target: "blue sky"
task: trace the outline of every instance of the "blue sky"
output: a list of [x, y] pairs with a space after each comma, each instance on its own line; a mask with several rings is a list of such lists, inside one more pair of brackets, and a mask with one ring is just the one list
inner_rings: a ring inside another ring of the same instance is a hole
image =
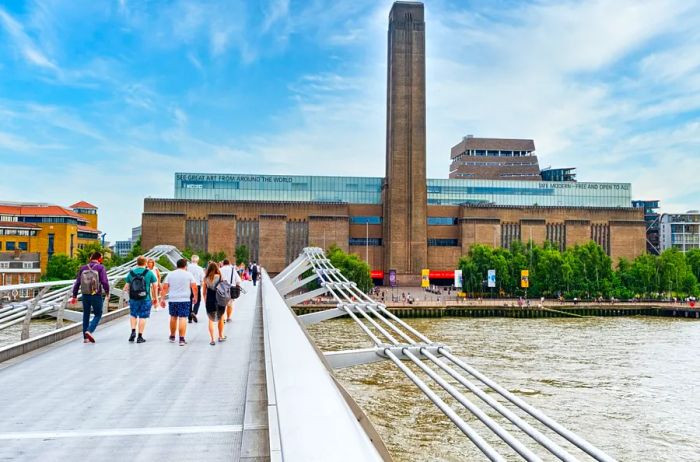
[[[175, 171], [360, 175], [382, 176], [384, 167], [386, 31], [390, 0], [249, 0], [0, 0], [0, 200], [43, 201], [67, 205], [84, 199], [101, 207], [101, 227], [110, 240], [125, 239], [140, 221], [143, 197], [172, 197]], [[577, 166], [580, 181], [631, 181], [635, 198], [661, 198], [664, 211], [683, 211], [700, 206], [700, 4], [694, 1], [638, 0], [594, 1], [426, 0], [428, 141], [428, 176], [447, 177], [450, 148], [465, 135], [534, 138], [542, 166]]]

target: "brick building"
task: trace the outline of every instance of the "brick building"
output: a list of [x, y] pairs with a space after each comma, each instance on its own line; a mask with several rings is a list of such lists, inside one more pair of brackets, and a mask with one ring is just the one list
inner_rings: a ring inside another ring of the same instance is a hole
[[[426, 179], [425, 76], [425, 26], [422, 3], [396, 1], [389, 16], [388, 47], [386, 177], [340, 177], [197, 173], [175, 173], [175, 199], [145, 198], [142, 220], [142, 242], [144, 248], [165, 244], [233, 255], [235, 248], [243, 243], [251, 249], [252, 257], [273, 273], [280, 272], [306, 246], [328, 247], [332, 243], [367, 259], [373, 271], [373, 277], [386, 278], [393, 273], [400, 284], [418, 284], [421, 269], [439, 270], [448, 277], [462, 255], [475, 243], [507, 247], [516, 239], [541, 243], [548, 239], [562, 248], [595, 240], [614, 258], [622, 257], [633, 258], [645, 251], [645, 227], [642, 211], [631, 207], [631, 185], [624, 183], [542, 182], [538, 178], [502, 179]], [[523, 159], [533, 156], [526, 155], [510, 157]], [[517, 152], [528, 152], [529, 144]]]

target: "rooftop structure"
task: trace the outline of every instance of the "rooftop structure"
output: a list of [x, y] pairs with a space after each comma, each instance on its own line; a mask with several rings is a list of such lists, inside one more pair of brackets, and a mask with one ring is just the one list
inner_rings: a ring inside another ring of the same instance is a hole
[[534, 141], [529, 139], [476, 138], [469, 135], [451, 149], [451, 163], [449, 177], [457, 179], [490, 179], [494, 180], [517, 179], [528, 181], [536, 181], [541, 180], [538, 158], [534, 154], [535, 148]]

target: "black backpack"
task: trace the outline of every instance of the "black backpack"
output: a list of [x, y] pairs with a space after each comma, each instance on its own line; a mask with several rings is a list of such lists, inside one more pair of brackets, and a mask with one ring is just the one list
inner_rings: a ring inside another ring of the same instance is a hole
[[129, 298], [132, 300], [144, 300], [148, 297], [148, 292], [146, 288], [146, 283], [145, 279], [149, 269], [145, 269], [141, 274], [136, 274], [134, 270], [131, 270], [129, 273], [132, 279], [129, 285]]

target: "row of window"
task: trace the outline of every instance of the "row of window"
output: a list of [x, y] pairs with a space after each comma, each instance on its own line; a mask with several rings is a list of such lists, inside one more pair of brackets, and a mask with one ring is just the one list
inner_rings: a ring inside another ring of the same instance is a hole
[[458, 239], [435, 238], [436, 239], [428, 239], [428, 246], [437, 247], [452, 247], [460, 245]]
[[[382, 246], [382, 238], [349, 238], [349, 246]], [[435, 239], [428, 239], [427, 242], [428, 246], [435, 247], [458, 247], [460, 244], [458, 239], [449, 239], [437, 238]]]
[[29, 223], [57, 223], [78, 224], [78, 219], [73, 217], [53, 217], [29, 216], [24, 217], [19, 217], [19, 221]]
[[98, 234], [89, 232], [78, 231], [76, 236], [80, 239], [98, 239]]
[[37, 230], [21, 229], [0, 229], [0, 235], [4, 235], [7, 236], [11, 235], [18, 236], [36, 236], [37, 234]]
[[536, 162], [530, 162], [526, 161], [520, 162], [511, 161], [503, 162], [497, 162], [475, 161], [465, 161], [460, 163], [461, 165], [470, 166], [536, 166], [540, 165]]
[[[382, 216], [353, 216], [349, 218], [351, 224], [365, 224], [378, 225], [382, 224]], [[457, 224], [457, 218], [453, 217], [427, 217], [427, 224], [434, 226], [440, 226], [453, 225]]]
[[382, 223], [382, 216], [350, 216], [350, 224], [367, 224], [378, 225]]
[[382, 246], [382, 238], [349, 238], [349, 246]]
[[[10, 251], [18, 250], [27, 251], [28, 249], [28, 243], [26, 242], [22, 242], [6, 241], [5, 244], [5, 250]], [[3, 242], [0, 242], [0, 250], [3, 250]]]
[[14, 262], [4, 261], [0, 263], [0, 269], [8, 269], [12, 268], [21, 269], [39, 269], [39, 262]]
[[531, 151], [522, 151], [492, 150], [467, 150], [460, 155], [463, 156], [510, 156], [526, 156], [531, 154]]

